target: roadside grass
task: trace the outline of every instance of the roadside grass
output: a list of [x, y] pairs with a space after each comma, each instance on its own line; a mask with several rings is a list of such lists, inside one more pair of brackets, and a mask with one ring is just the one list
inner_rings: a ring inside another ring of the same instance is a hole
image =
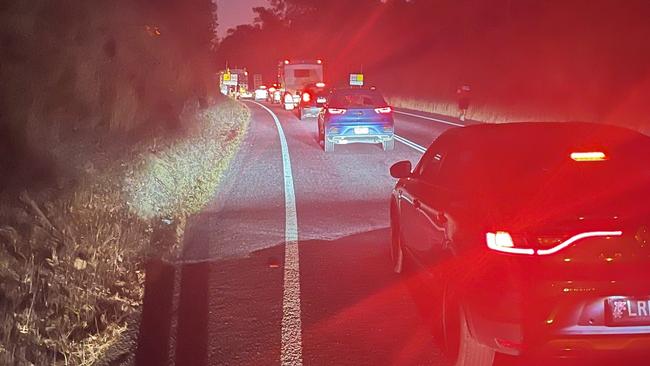
[[[477, 104], [471, 104], [466, 115], [468, 119], [484, 122], [493, 123], [500, 123], [530, 121], [540, 122], [547, 121], [563, 121], [576, 120], [576, 116], [564, 115], [550, 111], [535, 111], [530, 108], [504, 108], [493, 105], [479, 103]], [[390, 105], [396, 107], [437, 114], [457, 118], [460, 112], [455, 101], [443, 100], [436, 100], [420, 98], [399, 96], [387, 96], [386, 98]]]
[[[471, 104], [466, 119], [489, 123], [526, 122], [541, 122], [588, 121], [612, 124], [630, 128], [650, 136], [650, 121], [644, 111], [645, 107], [639, 96], [635, 94], [622, 105], [617, 107], [610, 113], [600, 118], [597, 114], [585, 107], [577, 111], [569, 111], [563, 108], [557, 107], [509, 106], [501, 106], [497, 103], [480, 102]], [[385, 97], [391, 106], [442, 115], [457, 118], [460, 112], [455, 101], [440, 99], [422, 98], [393, 95]]]
[[[119, 159], [108, 153], [91, 157], [72, 188], [56, 188], [35, 192], [25, 190], [16, 196], [5, 195], [0, 202], [0, 353], [0, 364], [94, 365], [126, 332], [128, 318], [138, 314], [143, 297], [144, 261], [153, 256], [173, 256], [182, 235], [185, 218], [203, 207], [217, 189], [222, 176], [239, 147], [251, 118], [247, 108], [228, 100], [206, 110], [187, 112], [182, 120], [187, 129], [182, 136], [159, 138], [124, 147]], [[70, 162], [79, 160], [86, 152], [77, 150], [76, 156], [60, 156]], [[171, 239], [155, 240], [159, 231], [173, 234]], [[91, 163], [98, 160], [109, 161], [105, 166]]]

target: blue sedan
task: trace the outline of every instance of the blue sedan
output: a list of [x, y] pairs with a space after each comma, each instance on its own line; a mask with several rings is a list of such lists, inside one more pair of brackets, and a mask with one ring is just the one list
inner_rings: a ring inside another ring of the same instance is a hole
[[384, 151], [394, 150], [394, 126], [393, 111], [379, 92], [375, 90], [358, 88], [360, 89], [338, 89], [332, 92], [327, 105], [321, 111], [318, 118], [318, 131], [319, 141], [323, 146], [325, 152], [333, 151], [336, 144], [360, 143], [380, 143]]

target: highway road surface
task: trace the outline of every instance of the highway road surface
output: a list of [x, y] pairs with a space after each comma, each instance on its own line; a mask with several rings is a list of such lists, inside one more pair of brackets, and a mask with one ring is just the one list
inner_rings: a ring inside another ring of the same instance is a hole
[[394, 151], [384, 152], [379, 145], [364, 144], [338, 145], [333, 153], [326, 154], [318, 144], [316, 119], [298, 120], [294, 114], [272, 105], [246, 102], [252, 113], [250, 129], [241, 149], [210, 206], [190, 221], [186, 234], [182, 269], [169, 286], [179, 293], [175, 302], [168, 355], [179, 365], [446, 365], [431, 325], [430, 296], [423, 281], [411, 274], [397, 275], [392, 272], [389, 257], [389, 233], [388, 198], [395, 181], [389, 174], [390, 165], [400, 160], [418, 161], [424, 149], [442, 132], [459, 125], [458, 121], [415, 112], [399, 111], [395, 113], [396, 133], [399, 137]]

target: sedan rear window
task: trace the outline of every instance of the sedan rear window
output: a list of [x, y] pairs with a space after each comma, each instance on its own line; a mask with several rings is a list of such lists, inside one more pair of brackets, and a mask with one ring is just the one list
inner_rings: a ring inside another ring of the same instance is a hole
[[544, 200], [547, 205], [557, 205], [582, 199], [592, 200], [620, 194], [626, 191], [647, 191], [650, 183], [650, 167], [645, 160], [650, 154], [650, 148], [645, 139], [637, 141], [628, 141], [624, 144], [607, 148], [607, 159], [603, 161], [576, 161], [571, 158], [572, 147], [568, 143], [560, 144], [542, 139], [542, 141], [527, 142], [503, 141], [502, 145], [466, 147], [447, 155], [442, 165], [439, 178], [442, 185], [469, 193], [473, 193], [502, 202], [509, 201], [522, 202], [534, 197]]

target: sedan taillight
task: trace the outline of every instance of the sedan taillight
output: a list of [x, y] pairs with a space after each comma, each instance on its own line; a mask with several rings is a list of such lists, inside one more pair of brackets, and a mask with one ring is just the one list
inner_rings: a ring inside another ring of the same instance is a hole
[[524, 236], [517, 236], [505, 231], [497, 231], [486, 233], [486, 243], [488, 248], [500, 252], [513, 254], [534, 255], [544, 256], [554, 254], [563, 250], [581, 240], [589, 238], [602, 237], [614, 237], [623, 235], [623, 231], [593, 231], [580, 233], [566, 238], [550, 237], [543, 237], [537, 238], [538, 244], [533, 249]]

